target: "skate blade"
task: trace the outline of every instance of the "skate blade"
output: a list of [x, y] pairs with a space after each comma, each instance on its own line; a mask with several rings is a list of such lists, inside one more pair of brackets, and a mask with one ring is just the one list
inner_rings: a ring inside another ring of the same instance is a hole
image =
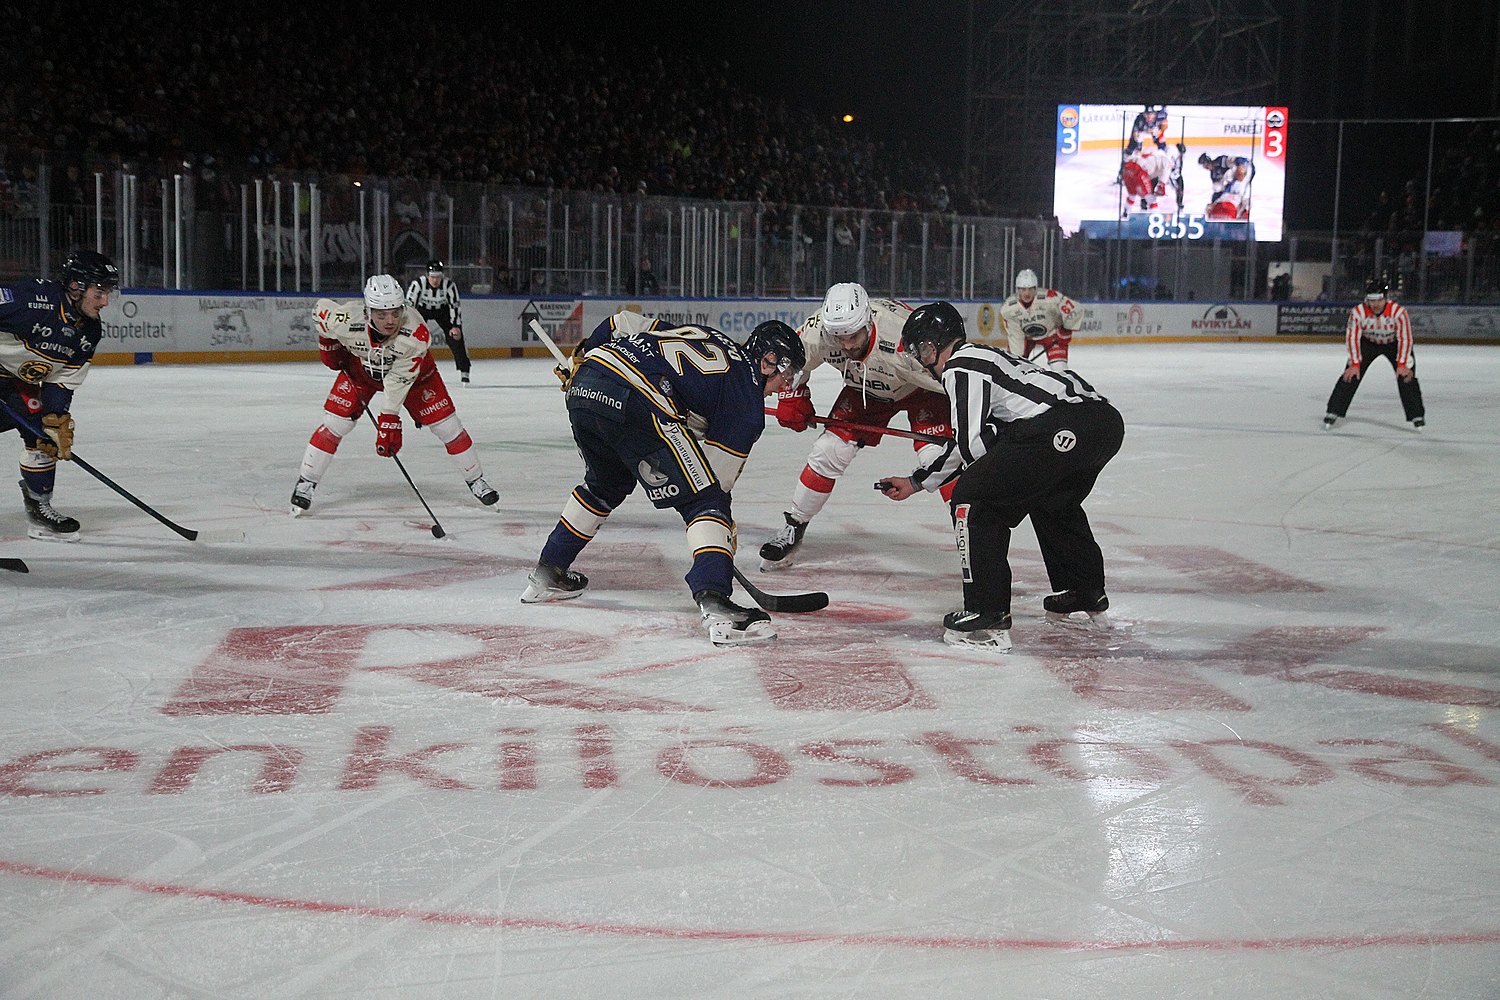
[[28, 537], [34, 540], [70, 543], [78, 541], [80, 537], [80, 532], [60, 533], [54, 532], [49, 529], [38, 527], [30, 527], [28, 531]]
[[1102, 612], [1075, 612], [1068, 614], [1060, 614], [1053, 612], [1045, 612], [1044, 617], [1048, 622], [1065, 628], [1087, 630], [1109, 630], [1113, 628], [1113, 622], [1107, 610]]
[[571, 591], [558, 590], [550, 588], [540, 588], [529, 584], [520, 597], [521, 603], [530, 604], [560, 601], [573, 599], [581, 596], [587, 588]]
[[794, 552], [789, 554], [781, 560], [769, 560], [763, 557], [761, 558], [760, 569], [761, 572], [773, 572], [786, 569], [792, 566], [796, 563], [796, 553]]
[[308, 509], [293, 505], [289, 505], [289, 515], [294, 518], [299, 517], [306, 513]]
[[716, 622], [708, 626], [709, 639], [714, 646], [723, 647], [758, 644], [776, 639], [777, 635], [771, 622], [756, 622], [742, 630], [736, 630], [730, 622]]
[[1009, 653], [1013, 647], [1008, 630], [991, 630], [959, 631], [945, 628], [943, 639], [944, 643], [955, 646], [979, 649], [999, 653]]

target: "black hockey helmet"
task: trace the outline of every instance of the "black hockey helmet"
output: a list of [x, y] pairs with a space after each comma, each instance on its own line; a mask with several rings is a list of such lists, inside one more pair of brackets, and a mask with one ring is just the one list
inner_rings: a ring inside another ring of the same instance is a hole
[[777, 320], [768, 320], [756, 326], [745, 341], [744, 348], [747, 355], [758, 368], [760, 361], [769, 356], [778, 373], [795, 373], [806, 366], [806, 352], [801, 340], [793, 329], [785, 323]]
[[[935, 366], [937, 357], [950, 343], [967, 341], [967, 334], [963, 317], [953, 305], [946, 301], [938, 301], [918, 307], [907, 318], [903, 326], [901, 337], [902, 348], [930, 370]], [[933, 346], [931, 363], [924, 359], [924, 347], [929, 344]]]
[[445, 265], [443, 261], [439, 259], [432, 259], [427, 263], [426, 272], [429, 275], [441, 275], [445, 273]]
[[1365, 298], [1387, 298], [1389, 294], [1389, 287], [1388, 283], [1385, 279], [1377, 277], [1372, 277], [1366, 281], [1365, 290]]
[[1200, 165], [1207, 165], [1212, 163], [1212, 159], [1207, 152], [1201, 152], [1197, 161]]
[[80, 292], [91, 286], [97, 286], [107, 291], [117, 290], [119, 286], [119, 270], [108, 256], [93, 250], [74, 250], [66, 258], [61, 271], [63, 284], [67, 286], [77, 281]]

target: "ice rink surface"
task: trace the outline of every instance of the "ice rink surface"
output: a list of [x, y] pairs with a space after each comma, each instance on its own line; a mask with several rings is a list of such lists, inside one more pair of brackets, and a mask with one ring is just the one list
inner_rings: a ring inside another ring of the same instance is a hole
[[[828, 611], [779, 617], [776, 643], [733, 651], [709, 647], [682, 580], [688, 553], [679, 519], [632, 497], [576, 564], [593, 582], [579, 601], [523, 607], [516, 598], [580, 467], [555, 381], [542, 360], [477, 361], [474, 384], [454, 393], [501, 504], [480, 508], [432, 435], [407, 427], [403, 459], [451, 537], [441, 539], [366, 425], [347, 438], [307, 517], [289, 519], [286, 501], [331, 376], [318, 365], [100, 368], [76, 405], [78, 454], [178, 522], [244, 542], [184, 542], [72, 466], [61, 470], [56, 506], [85, 523], [76, 545], [28, 541], [16, 487], [0, 515], [0, 555], [25, 558], [30, 575], [0, 574], [6, 710], [0, 732], [0, 997], [25, 998], [937, 997], [1350, 999], [1500, 998], [1500, 349], [1418, 345], [1429, 427], [1420, 435], [1403, 423], [1390, 369], [1377, 365], [1337, 431], [1319, 429], [1327, 394], [1343, 365], [1340, 345], [1081, 345], [1072, 361], [1126, 416], [1127, 440], [1087, 505], [1108, 560], [1113, 628], [1067, 628], [1043, 620], [1046, 577], [1028, 524], [1016, 532], [1015, 652], [996, 656], [942, 646], [940, 617], [961, 602], [947, 511], [930, 495], [895, 505], [869, 488], [877, 477], [911, 471], [910, 443], [894, 439], [860, 456], [808, 533], [799, 566], [754, 578], [768, 592], [829, 591]], [[813, 440], [770, 424], [734, 494], [744, 570], [752, 574]]]

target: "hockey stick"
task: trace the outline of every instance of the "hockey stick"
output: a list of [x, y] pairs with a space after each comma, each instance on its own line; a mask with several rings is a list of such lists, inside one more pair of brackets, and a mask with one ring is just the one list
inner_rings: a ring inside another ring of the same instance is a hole
[[[841, 420], [836, 418], [820, 417], [815, 415], [810, 418], [810, 422], [836, 428], [842, 428], [858, 432], [894, 436], [930, 443], [947, 443], [951, 438], [922, 432], [902, 430], [895, 428], [859, 424]], [[777, 412], [775, 408], [767, 407], [764, 413], [774, 416]]]
[[536, 320], [531, 319], [528, 326], [564, 369], [571, 369], [571, 361], [562, 352], [559, 347]]
[[25, 574], [30, 572], [26, 563], [22, 560], [18, 558], [0, 558], [0, 570], [9, 571]]
[[[421, 493], [397, 455], [393, 454], [391, 457], [434, 522], [430, 530], [434, 538], [442, 538], [446, 536], [446, 532], [442, 527]], [[373, 415], [367, 407], [365, 411], [371, 422], [376, 428], [378, 433], [379, 428]]]
[[756, 603], [766, 611], [796, 613], [803, 613], [821, 610], [829, 605], [829, 594], [822, 592], [816, 592], [788, 595], [771, 595], [759, 589], [736, 567], [732, 566], [733, 575]]
[[[193, 529], [186, 528], [170, 520], [126, 490], [74, 453], [68, 459], [112, 490], [161, 523], [187, 540], [196, 540], [200, 533]], [[50, 437], [13, 409], [0, 397], [0, 406], [16, 425], [24, 429], [39, 441]]]

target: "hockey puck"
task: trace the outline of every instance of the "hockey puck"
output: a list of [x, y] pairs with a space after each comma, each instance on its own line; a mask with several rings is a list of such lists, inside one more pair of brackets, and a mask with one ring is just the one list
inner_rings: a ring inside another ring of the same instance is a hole
[[445, 532], [440, 525], [434, 524], [431, 528], [431, 533], [434, 538], [441, 538], [445, 537]]

